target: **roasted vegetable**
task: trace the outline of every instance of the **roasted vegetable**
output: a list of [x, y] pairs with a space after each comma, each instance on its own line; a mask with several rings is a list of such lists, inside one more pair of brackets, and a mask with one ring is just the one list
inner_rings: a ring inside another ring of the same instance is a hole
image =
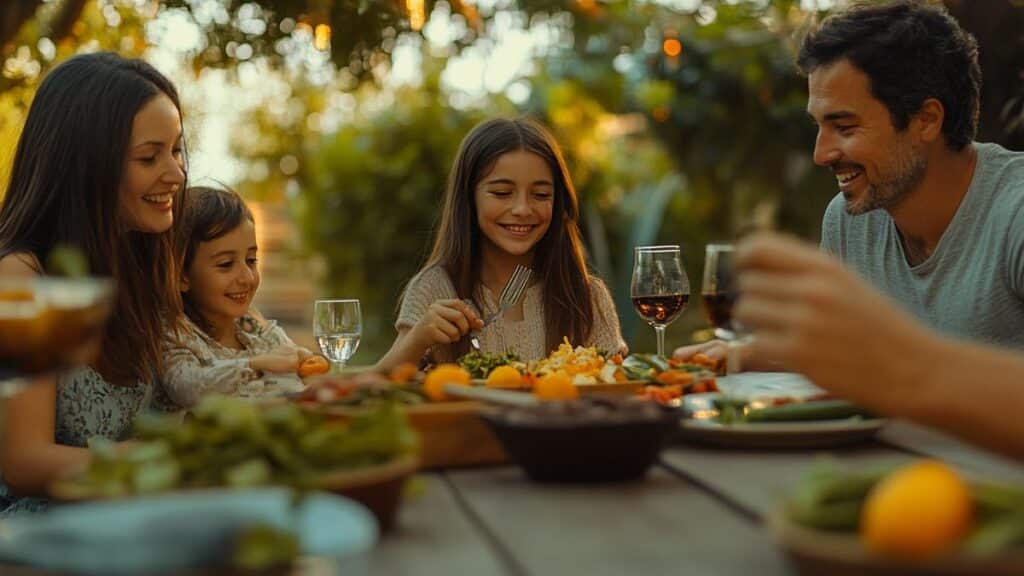
[[860, 407], [843, 400], [821, 400], [795, 401], [782, 404], [760, 407], [744, 399], [723, 397], [715, 399], [715, 404], [719, 411], [719, 421], [723, 423], [746, 422], [770, 422], [834, 420], [856, 417], [873, 418], [872, 414]]
[[787, 515], [793, 520], [805, 526], [824, 530], [855, 531], [858, 526], [861, 509], [868, 494], [875, 484], [889, 472], [889, 468], [865, 472], [849, 472], [843, 471], [830, 461], [818, 462], [802, 479], [795, 496], [787, 505]]

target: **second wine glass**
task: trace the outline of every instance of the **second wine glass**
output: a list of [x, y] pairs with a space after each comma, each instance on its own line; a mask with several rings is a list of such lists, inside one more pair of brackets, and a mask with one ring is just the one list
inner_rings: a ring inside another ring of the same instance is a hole
[[332, 300], [317, 300], [315, 304], [313, 327], [314, 336], [321, 351], [333, 365], [339, 368], [344, 367], [355, 353], [359, 345], [362, 329], [360, 304], [358, 300], [352, 299], [334, 299]]
[[715, 336], [725, 340], [733, 340], [736, 336], [736, 328], [732, 319], [732, 308], [738, 293], [735, 281], [733, 262], [735, 247], [731, 244], [710, 244], [706, 246], [702, 291], [704, 308], [709, 320], [715, 331]]
[[640, 316], [655, 329], [657, 340], [657, 354], [664, 357], [664, 329], [687, 308], [690, 291], [689, 280], [683, 267], [679, 246], [643, 246], [635, 248], [633, 272], [631, 286], [631, 296], [634, 308]]
[[733, 307], [739, 295], [734, 264], [735, 248], [734, 244], [708, 244], [706, 248], [706, 254], [702, 290], [705, 311], [712, 326], [716, 337], [729, 343], [726, 359], [726, 373], [731, 374], [740, 371], [740, 345], [750, 342], [751, 336], [747, 335], [740, 324], [733, 319]]

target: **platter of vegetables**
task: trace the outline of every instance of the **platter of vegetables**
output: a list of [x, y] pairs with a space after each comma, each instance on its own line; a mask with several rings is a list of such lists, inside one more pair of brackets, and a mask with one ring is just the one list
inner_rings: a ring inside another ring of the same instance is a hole
[[763, 399], [736, 398], [720, 393], [692, 395], [684, 398], [682, 405], [684, 417], [680, 422], [679, 437], [684, 440], [726, 447], [753, 448], [802, 448], [846, 445], [864, 441], [874, 437], [887, 421], [858, 406], [826, 394], [802, 397], [777, 396]]
[[89, 445], [93, 455], [88, 467], [50, 485], [50, 496], [57, 500], [73, 501], [110, 499], [189, 490], [284, 486], [299, 490], [328, 490], [359, 499], [361, 495], [377, 499], [371, 507], [385, 527], [393, 521], [404, 481], [416, 468], [417, 437], [402, 414], [391, 405], [383, 405], [347, 421], [337, 421], [290, 404], [262, 406], [241, 399], [222, 396], [206, 396], [183, 421], [176, 415], [144, 415], [134, 423], [135, 440], [122, 446], [106, 440], [95, 440]]

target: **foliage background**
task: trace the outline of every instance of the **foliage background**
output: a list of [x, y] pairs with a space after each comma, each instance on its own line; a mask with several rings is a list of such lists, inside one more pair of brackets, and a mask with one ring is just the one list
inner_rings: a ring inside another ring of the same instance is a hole
[[[809, 161], [816, 130], [805, 114], [806, 84], [791, 64], [798, 37], [833, 4], [790, 0], [448, 0], [259, 0], [29, 0], [7, 2], [0, 9], [0, 159], [2, 182], [35, 86], [48, 69], [76, 52], [103, 49], [146, 58], [173, 72], [185, 99], [190, 147], [202, 151], [212, 137], [225, 138], [239, 167], [230, 177], [214, 173], [289, 223], [264, 260], [267, 283], [316, 285], [305, 291], [277, 291], [275, 298], [301, 300], [290, 307], [265, 297], [263, 306], [298, 330], [307, 327], [312, 294], [358, 297], [364, 302], [364, 342], [356, 362], [371, 362], [390, 345], [395, 306], [405, 281], [418, 269], [429, 247], [447, 172], [461, 137], [479, 120], [495, 115], [533, 114], [551, 126], [564, 146], [584, 208], [583, 226], [592, 265], [614, 291], [626, 337], [635, 350], [653, 347], [652, 331], [638, 324], [627, 299], [633, 245], [681, 243], [694, 294], [699, 293], [704, 243], [732, 238], [758, 212], [772, 214], [779, 228], [815, 240], [822, 210], [836, 189], [829, 175]], [[985, 78], [980, 139], [1024, 149], [1024, 8], [1011, 0], [976, 2], [948, 0], [949, 10], [980, 39]], [[476, 55], [488, 76], [505, 41], [516, 34], [530, 38], [528, 65], [502, 84], [467, 93], [451, 81], [462, 55]], [[245, 112], [217, 135], [203, 129], [218, 121], [208, 104], [210, 90], [218, 90]], [[685, 343], [705, 324], [696, 304], [669, 329], [671, 343]], [[394, 81], [400, 52], [418, 68], [406, 81]]]

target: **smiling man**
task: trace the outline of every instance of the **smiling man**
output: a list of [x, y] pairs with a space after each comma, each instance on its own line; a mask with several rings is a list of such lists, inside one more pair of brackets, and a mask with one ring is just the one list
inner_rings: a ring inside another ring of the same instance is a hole
[[1024, 346], [1024, 154], [975, 141], [981, 79], [975, 41], [941, 7], [915, 1], [858, 4], [826, 20], [803, 41], [797, 63], [809, 80], [808, 112], [819, 129], [814, 152], [814, 162], [833, 170], [839, 190], [823, 218], [822, 245], [923, 321], [948, 334], [1016, 347]]

